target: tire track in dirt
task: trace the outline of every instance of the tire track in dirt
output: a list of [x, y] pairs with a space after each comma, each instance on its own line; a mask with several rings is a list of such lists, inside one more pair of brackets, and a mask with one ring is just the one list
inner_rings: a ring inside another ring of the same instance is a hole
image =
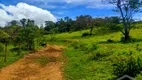
[[[62, 67], [64, 63], [63, 59], [64, 59], [63, 55], [62, 54], [63, 50], [61, 49], [65, 47], [64, 46], [50, 45], [46, 45], [48, 46], [34, 53], [29, 54], [24, 56], [25, 57], [21, 59], [10, 65], [6, 67], [1, 69], [0, 72], [0, 80], [63, 80], [63, 76]], [[39, 64], [36, 62], [35, 61], [36, 57], [37, 58], [42, 56], [44, 56], [48, 57], [48, 62], [47, 64], [43, 66], [40, 64]]]

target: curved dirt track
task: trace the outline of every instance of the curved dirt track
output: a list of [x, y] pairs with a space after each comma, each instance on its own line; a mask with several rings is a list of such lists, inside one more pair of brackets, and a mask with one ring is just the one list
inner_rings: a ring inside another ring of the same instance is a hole
[[[62, 52], [64, 51], [61, 49], [65, 47], [62, 46], [50, 45], [46, 45], [48, 46], [34, 53], [29, 54], [24, 56], [25, 57], [21, 59], [10, 65], [6, 67], [1, 69], [0, 72], [0, 80], [63, 80], [62, 65], [63, 67], [63, 59]], [[37, 58], [43, 56], [47, 56], [49, 61], [48, 62], [47, 64], [43, 66], [40, 64], [36, 62], [35, 61], [36, 57]]]

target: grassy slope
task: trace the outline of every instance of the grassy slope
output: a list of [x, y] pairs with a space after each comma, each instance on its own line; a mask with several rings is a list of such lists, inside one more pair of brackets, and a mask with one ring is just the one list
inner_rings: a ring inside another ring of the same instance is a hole
[[[142, 41], [139, 39], [142, 39], [142, 29], [135, 29], [133, 30], [132, 30], [130, 35], [134, 38], [138, 39], [139, 41], [132, 43], [123, 43], [119, 42], [121, 37], [123, 36], [120, 32], [108, 34], [100, 36], [95, 35], [90, 37], [80, 37], [82, 33], [89, 31], [87, 30], [70, 33], [66, 33], [58, 34], [54, 37], [56, 37], [56, 41], [54, 42], [59, 43], [64, 42], [69, 46], [64, 54], [64, 55], [68, 57], [68, 62], [65, 66], [65, 71], [64, 69], [66, 79], [69, 80], [107, 80], [111, 80], [116, 78], [117, 77], [113, 74], [113, 70], [112, 63], [118, 60], [120, 59], [118, 58], [122, 58], [126, 59], [130, 53], [131, 51], [132, 53], [132, 55], [136, 57], [141, 56], [142, 56], [142, 52], [136, 50], [136, 45], [139, 44], [142, 49]], [[82, 50], [75, 49], [71, 46], [70, 45], [75, 41], [79, 41], [79, 43], [84, 43], [88, 44], [88, 48], [90, 47], [89, 45], [93, 44], [97, 44], [98, 45], [98, 49], [93, 51], [88, 52], [87, 50], [82, 51]], [[109, 55], [106, 55], [97, 59], [92, 59], [94, 53], [95, 55], [96, 53], [107, 54]], [[109, 39], [111, 39], [115, 41], [114, 43], [109, 43], [105, 42]], [[138, 78], [142, 79], [140, 74], [138, 77]]]
[[[138, 42], [124, 44], [119, 42], [122, 35], [120, 32], [108, 34], [100, 36], [96, 35], [87, 37], [81, 37], [82, 33], [90, 31], [88, 30], [83, 30], [85, 31], [81, 31], [70, 33], [64, 33], [55, 35], [55, 41], [50, 42], [48, 43], [55, 44], [64, 44], [68, 46], [68, 47], [65, 52], [64, 55], [68, 57], [67, 62], [67, 63], [65, 66], [65, 71], [64, 69], [66, 79], [69, 80], [109, 80], [116, 78], [115, 74], [114, 76], [113, 74], [113, 70], [112, 63], [116, 61], [120, 58], [122, 58], [126, 59], [130, 52], [134, 53], [132, 55], [136, 57], [138, 56], [142, 56], [142, 52], [136, 50], [136, 45], [139, 44], [141, 48], [142, 46], [142, 41], [138, 41]], [[28, 51], [22, 51], [21, 55], [16, 55], [16, 52], [12, 52], [8, 51], [8, 54], [7, 61], [5, 64], [3, 61], [4, 57], [2, 57], [2, 54], [4, 53], [0, 53], [1, 54], [0, 59], [0, 67], [2, 67], [14, 62], [15, 61], [22, 57]], [[91, 50], [93, 51], [75, 49], [71, 46], [69, 45], [75, 42], [78, 41], [79, 43], [83, 43], [87, 44], [87, 47], [90, 48], [92, 44], [96, 44], [98, 45], [98, 49], [96, 50]], [[142, 29], [135, 29], [131, 31], [131, 35], [132, 37], [140, 40], [141, 38], [142, 40]], [[99, 59], [94, 59], [94, 54], [96, 54], [97, 53], [101, 53], [102, 55], [107, 54], [107, 55], [97, 58]], [[109, 39], [111, 39], [115, 41], [115, 43], [107, 43], [105, 42]], [[142, 78], [141, 74], [137, 76], [138, 80], [141, 80]], [[48, 41], [48, 38], [50, 41], [50, 36], [46, 36]], [[13, 48], [12, 46], [9, 46], [9, 50]]]

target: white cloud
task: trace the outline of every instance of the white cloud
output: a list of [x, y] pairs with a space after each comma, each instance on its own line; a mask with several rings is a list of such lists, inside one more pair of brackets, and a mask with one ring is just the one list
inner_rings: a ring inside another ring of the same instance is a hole
[[42, 24], [46, 21], [52, 21], [56, 22], [58, 20], [54, 17], [55, 16], [51, 14], [50, 11], [44, 10], [35, 6], [29, 5], [25, 3], [18, 3], [16, 6], [12, 5], [6, 6], [2, 4], [0, 4], [0, 7], [2, 7], [2, 9], [0, 9], [0, 14], [1, 12], [0, 19], [0, 26], [2, 26], [6, 25], [6, 23], [12, 20], [18, 20], [24, 18], [26, 18], [31, 19], [36, 21], [34, 22], [38, 25]]
[[0, 10], [0, 26], [4, 26], [6, 23], [7, 22], [13, 19], [12, 16], [7, 14], [5, 10], [1, 9]]

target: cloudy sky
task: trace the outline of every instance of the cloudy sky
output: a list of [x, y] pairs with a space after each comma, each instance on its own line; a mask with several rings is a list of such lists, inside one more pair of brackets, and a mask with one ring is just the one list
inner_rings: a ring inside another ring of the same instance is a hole
[[[101, 0], [0, 0], [0, 26], [2, 26], [6, 25], [6, 23], [12, 20], [18, 20], [23, 18], [27, 18], [35, 20], [36, 24], [40, 25], [41, 24], [45, 22], [43, 21], [48, 21], [48, 20], [56, 22], [57, 20], [66, 16], [68, 16], [75, 20], [76, 16], [83, 15], [90, 15], [94, 17], [109, 16], [114, 16], [119, 14], [112, 11], [112, 9], [116, 7], [114, 5], [110, 5], [102, 3]], [[137, 14], [137, 16], [140, 16], [142, 14]]]

